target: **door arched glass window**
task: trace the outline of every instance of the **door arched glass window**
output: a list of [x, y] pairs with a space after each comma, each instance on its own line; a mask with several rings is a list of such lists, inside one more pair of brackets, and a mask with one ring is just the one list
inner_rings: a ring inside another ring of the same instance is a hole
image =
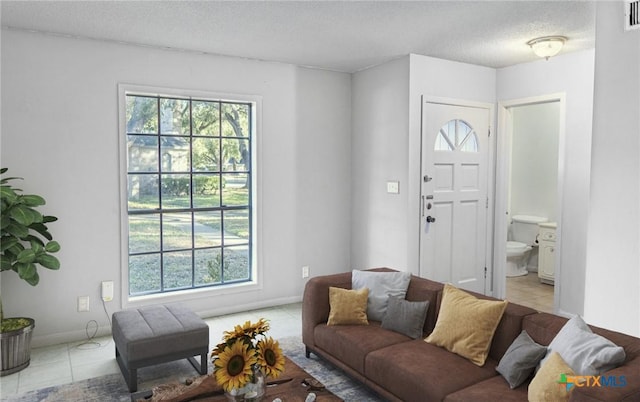
[[469, 124], [462, 120], [458, 119], [455, 119], [448, 122], [440, 128], [439, 132], [436, 138], [434, 150], [439, 151], [451, 151], [474, 152], [478, 152], [478, 140], [476, 132]]

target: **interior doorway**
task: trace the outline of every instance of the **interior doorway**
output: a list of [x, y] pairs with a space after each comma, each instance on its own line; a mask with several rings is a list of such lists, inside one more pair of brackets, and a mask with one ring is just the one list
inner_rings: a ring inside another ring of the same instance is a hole
[[[495, 296], [532, 307], [542, 311], [555, 312], [561, 289], [560, 284], [555, 278], [559, 277], [562, 236], [562, 198], [565, 138], [565, 94], [553, 94], [538, 97], [499, 102], [498, 113], [498, 124], [495, 227], [494, 242], [495, 269], [494, 274], [494, 290]], [[515, 235], [531, 249], [521, 256], [510, 249], [507, 253], [507, 241], [515, 241], [512, 224], [523, 215], [544, 219], [548, 222], [540, 224], [532, 238], [528, 236]], [[526, 266], [514, 273], [514, 260]], [[506, 291], [509, 282], [510, 292]]]

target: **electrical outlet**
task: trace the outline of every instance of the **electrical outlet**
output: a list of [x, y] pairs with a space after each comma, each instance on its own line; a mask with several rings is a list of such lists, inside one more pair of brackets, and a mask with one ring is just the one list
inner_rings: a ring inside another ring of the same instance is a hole
[[90, 301], [89, 296], [79, 296], [77, 302], [78, 304], [77, 309], [78, 307], [78, 312], [89, 312], [90, 310], [89, 305], [90, 307]]
[[102, 300], [106, 302], [111, 301], [113, 300], [114, 290], [114, 282], [112, 281], [103, 281], [102, 283], [101, 290], [101, 294]]
[[309, 266], [303, 266], [302, 269], [302, 278], [306, 278], [309, 277], [310, 271]]

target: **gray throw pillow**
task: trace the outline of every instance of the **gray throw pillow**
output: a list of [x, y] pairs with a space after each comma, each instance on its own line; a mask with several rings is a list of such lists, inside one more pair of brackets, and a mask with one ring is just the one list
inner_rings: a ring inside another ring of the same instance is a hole
[[423, 337], [423, 328], [427, 313], [429, 301], [408, 301], [403, 298], [390, 296], [388, 303], [387, 310], [381, 325], [383, 328], [392, 330], [408, 336], [414, 339]]
[[533, 341], [524, 329], [509, 347], [501, 359], [496, 369], [508, 382], [511, 389], [515, 388], [522, 384], [533, 372], [535, 368], [546, 354], [547, 348]]
[[369, 288], [367, 311], [367, 317], [369, 320], [382, 321], [386, 312], [389, 295], [404, 298], [412, 275], [408, 272], [381, 272], [352, 270], [352, 289], [356, 290], [364, 288]]
[[574, 371], [578, 375], [599, 375], [618, 366], [624, 362], [626, 355], [623, 348], [616, 345], [608, 339], [594, 333], [580, 316], [576, 315], [567, 322], [552, 341], [548, 347], [547, 357], [541, 362], [541, 366], [553, 351], [557, 352], [562, 358]]

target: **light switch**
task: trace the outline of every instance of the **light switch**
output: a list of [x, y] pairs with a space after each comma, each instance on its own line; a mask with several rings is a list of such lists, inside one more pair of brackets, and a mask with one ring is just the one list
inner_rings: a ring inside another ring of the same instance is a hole
[[387, 181], [387, 193], [394, 194], [399, 194], [399, 182], [397, 181]]

